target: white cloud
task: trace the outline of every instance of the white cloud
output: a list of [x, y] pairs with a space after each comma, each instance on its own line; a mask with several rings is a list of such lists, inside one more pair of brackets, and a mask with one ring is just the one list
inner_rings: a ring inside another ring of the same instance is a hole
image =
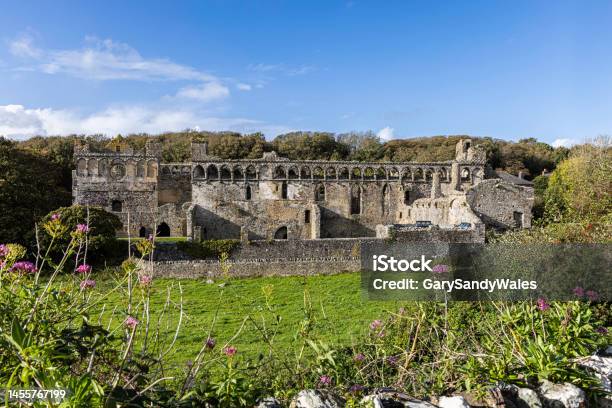
[[62, 73], [81, 78], [99, 80], [140, 80], [144, 81], [165, 80], [183, 80], [216, 81], [216, 77], [186, 65], [178, 64], [167, 59], [157, 58], [144, 58], [133, 48], [126, 44], [114, 41], [110, 39], [101, 40], [94, 37], [86, 37], [86, 45], [81, 49], [43, 50], [34, 47], [31, 40], [25, 36], [9, 43], [10, 51], [15, 55], [23, 57], [29, 57], [35, 60], [32, 64], [20, 68], [21, 70], [38, 71], [50, 74]]
[[383, 128], [377, 132], [377, 135], [380, 139], [385, 141], [392, 140], [394, 136], [394, 129], [388, 126]]
[[284, 74], [288, 76], [295, 76], [307, 74], [316, 70], [316, 67], [311, 65], [289, 66], [285, 64], [266, 64], [260, 63], [258, 64], [251, 64], [247, 67], [250, 71], [262, 73], [266, 73], [279, 72]]
[[210, 82], [195, 86], [189, 86], [182, 88], [178, 91], [176, 97], [183, 98], [195, 99], [202, 102], [207, 102], [226, 98], [231, 94], [228, 88], [220, 83], [215, 81], [216, 82]]
[[280, 125], [269, 124], [261, 121], [245, 118], [214, 117], [196, 110], [141, 106], [131, 106], [113, 107], [89, 114], [83, 114], [73, 110], [45, 108], [27, 108], [21, 105], [5, 105], [0, 107], [0, 134], [15, 139], [21, 139], [36, 135], [46, 136], [53, 135], [82, 134], [105, 134], [109, 136], [113, 136], [120, 133], [124, 134], [145, 132], [152, 134], [156, 134], [168, 131], [178, 131], [186, 129], [204, 129], [213, 131], [228, 130], [243, 132], [253, 132], [260, 131], [270, 135], [274, 135], [290, 131], [290, 128]]
[[252, 86], [248, 84], [242, 83], [238, 83], [236, 86], [237, 89], [243, 91], [250, 91], [252, 90]]
[[557, 147], [566, 147], [568, 148], [578, 143], [575, 139], [565, 138], [560, 138], [558, 139], [557, 139], [552, 142], [552, 146], [556, 148]]

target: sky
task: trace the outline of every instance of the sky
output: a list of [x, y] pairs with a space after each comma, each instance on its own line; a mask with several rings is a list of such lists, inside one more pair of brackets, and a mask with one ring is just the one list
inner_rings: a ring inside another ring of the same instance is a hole
[[612, 1], [358, 1], [110, 1], [3, 1], [0, 10], [0, 134], [19, 140], [33, 135], [158, 133], [188, 129], [262, 132], [270, 139], [281, 133], [297, 130], [340, 132], [373, 130], [384, 140], [437, 135], [465, 134], [515, 140], [532, 137], [551, 144], [568, 146], [602, 134], [612, 135]]

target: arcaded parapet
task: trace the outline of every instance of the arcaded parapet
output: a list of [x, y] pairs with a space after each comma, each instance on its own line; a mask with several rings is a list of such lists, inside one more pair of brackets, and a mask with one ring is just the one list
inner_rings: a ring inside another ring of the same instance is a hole
[[473, 211], [487, 226], [498, 229], [523, 228], [527, 228], [531, 227], [531, 212], [533, 204], [533, 188], [525, 186], [520, 186], [498, 179], [489, 179], [482, 182], [468, 190], [466, 196], [467, 201]]

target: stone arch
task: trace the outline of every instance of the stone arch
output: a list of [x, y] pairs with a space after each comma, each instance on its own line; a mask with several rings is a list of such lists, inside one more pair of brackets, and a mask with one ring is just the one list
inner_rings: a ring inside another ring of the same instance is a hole
[[133, 178], [136, 177], [136, 162], [132, 159], [128, 159], [126, 162], [126, 173], [129, 178]]
[[288, 199], [288, 185], [286, 181], [283, 181], [281, 184], [281, 198], [284, 199]]
[[226, 165], [222, 165], [220, 171], [220, 179], [225, 180], [229, 180], [232, 178], [231, 175], [232, 173], [230, 168]]
[[89, 176], [96, 176], [97, 174], [98, 167], [98, 163], [96, 159], [89, 159], [87, 163], [87, 171]]
[[165, 222], [160, 223], [157, 228], [156, 235], [159, 237], [167, 237], [171, 236], [171, 231], [169, 225]]
[[357, 184], [352, 184], [350, 191], [350, 214], [353, 215], [361, 214], [362, 203], [361, 202], [361, 194], [362, 196], [361, 186]]
[[233, 169], [233, 179], [236, 181], [245, 179], [244, 178], [244, 174], [241, 166], [235, 166]]
[[413, 180], [419, 180], [419, 181], [424, 179], [424, 174], [422, 169], [420, 168], [416, 168], [414, 171], [414, 175]]
[[205, 172], [203, 167], [200, 165], [196, 165], [193, 172], [193, 177], [196, 178], [202, 178], [205, 176]]
[[211, 164], [207, 166], [206, 171], [206, 178], [210, 180], [215, 180], [219, 179], [219, 171], [216, 165], [212, 164]]
[[144, 160], [140, 160], [137, 162], [136, 169], [136, 177], [141, 178], [143, 178], [145, 175], [146, 167], [146, 163]]
[[349, 179], [349, 171], [347, 167], [343, 167], [339, 169], [338, 174], [338, 179], [340, 179], [344, 180]]
[[285, 179], [287, 178], [287, 174], [285, 168], [282, 166], [277, 166], [274, 170], [274, 179]]
[[427, 181], [431, 181], [433, 177], [433, 170], [430, 168], [426, 168], [424, 174], [424, 179]]
[[314, 179], [324, 179], [324, 174], [325, 176], [324, 170], [320, 167], [318, 166], [314, 168], [312, 174]]
[[79, 176], [86, 176], [87, 174], [87, 161], [83, 158], [81, 158], [77, 160], [77, 166], [76, 164], [77, 174]]
[[288, 237], [288, 231], [286, 226], [281, 226], [283, 227], [278, 228], [275, 233], [274, 235], [274, 239], [286, 240]]
[[362, 168], [356, 167], [352, 169], [352, 173], [353, 179], [361, 179], [363, 174], [363, 173], [361, 169]]
[[408, 167], [407, 167], [402, 170], [402, 176], [401, 174], [402, 181], [412, 180], [412, 174], [413, 176], [411, 169]]
[[270, 172], [270, 168], [267, 165], [263, 165], [258, 168], [258, 178], [260, 179], [264, 179], [271, 178]]
[[437, 169], [437, 171], [439, 174], [440, 180], [446, 180], [447, 178], [447, 173], [445, 168], [443, 167], [441, 167]]
[[374, 178], [375, 176], [375, 170], [371, 167], [366, 167], [363, 172], [363, 179], [368, 180], [370, 180]]
[[300, 171], [300, 175], [301, 179], [310, 179], [312, 173], [310, 167], [306, 166], [303, 166]]
[[161, 171], [162, 175], [169, 175], [171, 174], [171, 170], [170, 167], [166, 166], [162, 166]]
[[152, 178], [157, 177], [157, 172], [158, 166], [156, 161], [152, 160], [149, 160], [147, 164], [147, 177]]
[[299, 177], [299, 171], [297, 167], [293, 166], [288, 169], [287, 175], [289, 179], [298, 179]]
[[383, 167], [380, 167], [376, 169], [375, 178], [378, 180], [386, 180], [387, 176], [387, 172], [386, 171]]
[[333, 167], [328, 167], [326, 171], [326, 178], [329, 179], [336, 179], [336, 175], [337, 173], [335, 168]]
[[252, 165], [248, 165], [245, 171], [246, 179], [249, 180], [253, 180], [257, 179], [257, 173], [255, 167]]
[[98, 176], [105, 177], [108, 175], [108, 168], [109, 170], [108, 160], [106, 159], [100, 159], [98, 163]]
[[461, 169], [461, 181], [465, 182], [470, 181], [471, 177], [471, 173], [469, 168], [465, 167]]
[[326, 201], [325, 200], [326, 192], [324, 183], [318, 183], [315, 187], [315, 201], [320, 202]]
[[252, 191], [251, 186], [247, 184], [245, 190], [245, 200], [250, 201], [252, 198]]
[[390, 187], [388, 184], [384, 184], [381, 193], [381, 211], [383, 215], [387, 215], [389, 213], [390, 191]]
[[399, 170], [395, 167], [393, 167], [389, 169], [388, 174], [388, 179], [391, 180], [398, 180], [399, 178]]

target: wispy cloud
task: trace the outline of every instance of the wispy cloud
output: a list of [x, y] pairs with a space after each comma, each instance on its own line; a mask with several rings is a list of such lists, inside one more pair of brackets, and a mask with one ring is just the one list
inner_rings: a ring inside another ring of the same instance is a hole
[[224, 99], [230, 96], [230, 90], [225, 86], [218, 82], [214, 81], [215, 82], [208, 82], [201, 85], [189, 86], [181, 88], [177, 93], [176, 97], [183, 98], [194, 99], [203, 102], [207, 102]]
[[377, 132], [377, 136], [382, 140], [386, 141], [391, 140], [394, 138], [394, 129], [388, 126], [381, 129]]
[[316, 70], [316, 66], [310, 65], [291, 66], [284, 64], [266, 64], [260, 63], [258, 64], [250, 64], [247, 69], [254, 72], [263, 73], [272, 73], [277, 72], [289, 76], [293, 76], [304, 75], [312, 72]]
[[252, 90], [252, 86], [249, 84], [241, 83], [239, 83], [235, 85], [238, 90], [245, 91], [250, 91]]
[[9, 43], [9, 50], [14, 55], [26, 59], [19, 70], [38, 71], [50, 74], [65, 74], [85, 79], [106, 80], [170, 81], [179, 80], [216, 81], [216, 77], [186, 65], [179, 64], [163, 58], [144, 58], [138, 51], [126, 44], [109, 39], [101, 40], [95, 37], [87, 37], [83, 48], [75, 49], [45, 50], [36, 47], [29, 37], [21, 37]]
[[88, 114], [83, 114], [73, 110], [45, 108], [27, 108], [21, 105], [5, 105], [0, 107], [0, 134], [15, 139], [21, 139], [36, 135], [99, 134], [113, 135], [145, 132], [152, 134], [156, 134], [168, 131], [178, 131], [186, 129], [229, 130], [248, 133], [259, 131], [271, 136], [290, 131], [289, 127], [268, 123], [254, 119], [210, 116], [204, 112], [188, 108], [181, 109], [175, 108], [142, 106], [136, 105], [112, 107]]

